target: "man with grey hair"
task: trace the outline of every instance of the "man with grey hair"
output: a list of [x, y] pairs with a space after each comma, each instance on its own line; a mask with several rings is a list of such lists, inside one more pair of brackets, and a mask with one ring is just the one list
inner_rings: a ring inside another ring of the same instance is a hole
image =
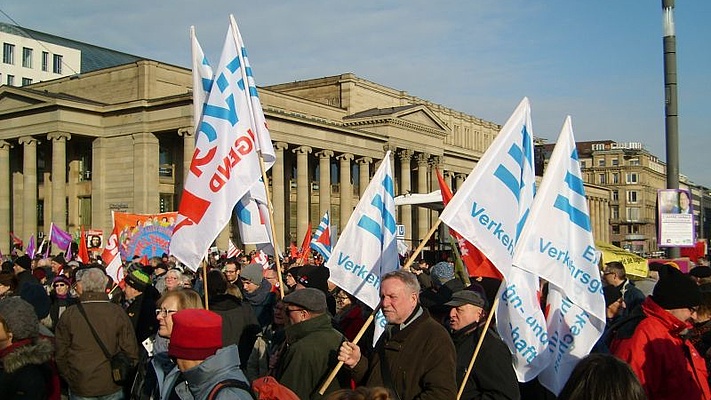
[[456, 360], [455, 349], [451, 339], [445, 328], [430, 317], [428, 311], [419, 304], [419, 295], [420, 287], [415, 275], [409, 271], [397, 270], [384, 275], [381, 279], [380, 294], [382, 312], [387, 322], [385, 331], [378, 341], [371, 355], [367, 357], [362, 354], [358, 346], [350, 342], [344, 342], [341, 346], [338, 359], [350, 368], [357, 383], [370, 387], [383, 386], [396, 393], [395, 397], [402, 400], [421, 399], [452, 399], [456, 397], [457, 389], [455, 374], [456, 368]]
[[[117, 400], [124, 399], [123, 388], [113, 382], [110, 364], [93, 335], [89, 322], [109, 353], [113, 355], [121, 351], [125, 352], [136, 362], [138, 355], [137, 341], [130, 319], [119, 305], [111, 303], [106, 293], [108, 278], [102, 269], [95, 266], [76, 270], [76, 290], [79, 295], [80, 303], [65, 310], [58, 322], [55, 333], [57, 365], [60, 373], [68, 383], [71, 399], [86, 399]], [[86, 318], [81, 314], [80, 307], [86, 312]]]

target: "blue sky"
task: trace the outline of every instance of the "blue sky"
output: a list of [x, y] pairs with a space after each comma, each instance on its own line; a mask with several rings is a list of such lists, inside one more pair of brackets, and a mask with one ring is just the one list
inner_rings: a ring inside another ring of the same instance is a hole
[[[195, 25], [199, 40], [208, 57], [216, 63], [224, 40], [230, 12], [235, 15], [248, 51], [258, 86], [353, 72], [361, 77], [502, 125], [523, 96], [530, 97], [535, 136], [555, 141], [566, 115], [571, 115], [576, 140], [641, 141], [650, 152], [665, 160], [662, 31], [661, 0], [586, 1], [554, 0], [382, 1], [224, 1], [151, 1], [125, 0], [118, 2], [87, 0], [60, 2], [24, 1], [1, 2], [0, 9], [22, 26], [186, 67], [190, 65], [189, 26]], [[705, 165], [711, 148], [711, 129], [708, 124], [706, 98], [711, 91], [711, 23], [711, 1], [678, 1], [675, 11], [677, 50], [681, 172], [696, 183], [711, 187], [711, 174]], [[0, 14], [0, 20], [12, 23], [6, 16]]]

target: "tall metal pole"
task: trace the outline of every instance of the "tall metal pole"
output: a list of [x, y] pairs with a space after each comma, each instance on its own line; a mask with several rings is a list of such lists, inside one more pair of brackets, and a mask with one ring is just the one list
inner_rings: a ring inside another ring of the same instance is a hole
[[[666, 161], [667, 184], [667, 188], [672, 189], [679, 189], [679, 148], [678, 125], [677, 92], [676, 40], [673, 13], [675, 5], [675, 0], [662, 0], [663, 28], [664, 72], [665, 104]], [[677, 247], [668, 248], [668, 258], [675, 258], [680, 256], [680, 249]]]

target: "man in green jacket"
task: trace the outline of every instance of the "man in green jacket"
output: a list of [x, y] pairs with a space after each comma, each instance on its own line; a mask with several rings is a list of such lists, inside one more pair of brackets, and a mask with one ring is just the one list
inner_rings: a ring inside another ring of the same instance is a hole
[[419, 304], [419, 284], [415, 275], [409, 271], [397, 270], [384, 275], [381, 279], [380, 293], [382, 312], [388, 324], [369, 358], [362, 354], [358, 346], [349, 342], [344, 342], [340, 349], [338, 359], [351, 369], [356, 382], [369, 387], [383, 386], [396, 393], [394, 398], [405, 400], [439, 400], [456, 398], [457, 388], [455, 375], [456, 367], [456, 355], [453, 343], [444, 327], [430, 317], [428, 311]]
[[[343, 335], [332, 327], [331, 318], [327, 311], [326, 295], [320, 290], [312, 288], [303, 288], [295, 291], [284, 298], [285, 309], [290, 325], [285, 329], [286, 345], [280, 356], [276, 369], [275, 377], [279, 382], [293, 391], [302, 399], [321, 399], [318, 390], [338, 362], [337, 357], [339, 348], [344, 339]], [[342, 373], [340, 379], [333, 380], [325, 392], [323, 397], [338, 389], [348, 387], [347, 376]]]

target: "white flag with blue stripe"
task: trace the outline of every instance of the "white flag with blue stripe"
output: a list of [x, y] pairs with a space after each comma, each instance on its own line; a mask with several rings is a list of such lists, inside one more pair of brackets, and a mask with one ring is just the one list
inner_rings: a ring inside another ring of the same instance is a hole
[[213, 71], [197, 39], [194, 26], [190, 26], [190, 31], [192, 54], [192, 67], [193, 89], [193, 102], [195, 130], [197, 133], [199, 127], [200, 119], [204, 105], [210, 92], [213, 80]]
[[319, 224], [310, 243], [310, 248], [318, 252], [326, 262], [331, 258], [331, 237], [330, 220], [329, 211], [326, 211]]
[[[399, 269], [399, 261], [396, 242], [396, 228], [394, 194], [394, 182], [391, 170], [390, 151], [388, 151], [352, 214], [338, 241], [332, 250], [332, 255], [325, 264], [330, 270], [330, 281], [348, 292], [373, 309], [378, 306], [380, 299], [379, 291], [381, 275]], [[374, 343], [382, 332], [386, 323], [380, 311], [376, 317]]]
[[530, 106], [528, 99], [524, 98], [512, 114], [480, 161], [442, 212], [440, 219], [483, 252], [504, 277], [498, 296], [497, 325], [500, 335], [513, 354], [515, 370], [520, 381], [528, 381], [537, 375], [548, 363], [546, 326], [538, 298], [538, 278], [533, 274], [512, 266], [514, 251], [519, 235], [526, 221], [535, 192], [534, 150]]
[[[271, 244], [273, 236], [271, 230], [270, 215], [267, 204], [266, 192], [262, 178], [257, 183], [253, 185], [249, 192], [242, 197], [235, 207], [234, 212], [241, 240], [243, 244]], [[274, 255], [273, 249], [272, 249], [264, 252]]]
[[538, 275], [549, 282], [550, 286], [548, 321], [549, 349], [553, 358], [549, 367], [540, 375], [539, 380], [550, 390], [558, 394], [578, 361], [588, 353], [604, 330], [606, 316], [601, 279], [598, 268], [599, 253], [595, 249], [593, 236], [570, 116], [565, 121], [534, 202], [527, 222], [519, 239], [514, 256], [514, 265]]

